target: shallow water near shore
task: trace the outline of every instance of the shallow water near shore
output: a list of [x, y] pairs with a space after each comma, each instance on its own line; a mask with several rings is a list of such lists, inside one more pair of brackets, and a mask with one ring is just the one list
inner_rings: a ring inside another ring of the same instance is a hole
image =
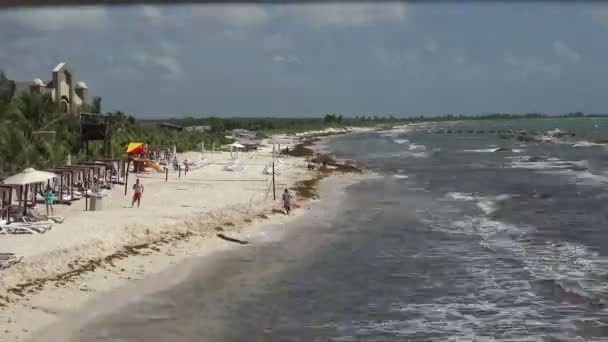
[[[335, 138], [328, 144], [338, 156], [364, 162], [375, 175], [349, 186], [344, 193], [326, 188], [318, 205], [288, 225], [268, 226], [248, 246], [221, 254], [211, 267], [196, 268], [187, 280], [167, 290], [144, 297], [139, 303], [86, 325], [74, 341], [503, 341], [605, 341], [608, 337], [608, 233], [605, 229], [608, 218], [603, 204], [606, 200], [608, 160], [604, 146], [530, 143], [498, 139], [497, 135], [434, 135], [427, 131], [446, 124], [431, 124]], [[567, 130], [572, 121], [542, 123]], [[598, 122], [576, 122], [577, 127], [598, 126]], [[504, 122], [489, 122], [482, 127], [500, 127]], [[494, 152], [497, 146], [507, 151]]]

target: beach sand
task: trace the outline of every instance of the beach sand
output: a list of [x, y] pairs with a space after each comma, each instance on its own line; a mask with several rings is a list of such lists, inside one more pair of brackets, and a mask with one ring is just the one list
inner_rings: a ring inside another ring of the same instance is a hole
[[[305, 212], [310, 202], [296, 197], [296, 205], [301, 207], [288, 216], [282, 213], [280, 202], [281, 192], [301, 181], [320, 178], [318, 173], [309, 171], [303, 157], [281, 156], [280, 174], [276, 178], [277, 199], [273, 201], [272, 176], [263, 174], [264, 166], [272, 161], [271, 147], [265, 147], [256, 152], [242, 153], [239, 158], [246, 166], [242, 171], [232, 172], [223, 170], [224, 165], [230, 158], [230, 152], [206, 153], [204, 158], [212, 164], [193, 170], [179, 178], [177, 173], [170, 171], [168, 183], [163, 174], [153, 173], [138, 176], [145, 187], [141, 208], [131, 208], [132, 185], [136, 178], [131, 173], [125, 197], [124, 186], [116, 185], [109, 197], [105, 198], [102, 211], [85, 211], [84, 199], [76, 202], [71, 206], [56, 206], [56, 214], [64, 216], [66, 220], [43, 235], [0, 235], [0, 252], [11, 252], [24, 257], [21, 262], [0, 273], [0, 341], [47, 341], [44, 328], [69, 322], [71, 327], [102, 314], [93, 310], [81, 310], [107, 300], [108, 295], [120, 289], [120, 296], [111, 299], [118, 306], [144, 295], [176, 284], [188, 276], [189, 261], [221, 251], [236, 248], [240, 244], [219, 238], [217, 234], [244, 241], [255, 234], [257, 226], [285, 222]], [[201, 158], [201, 153], [190, 152], [182, 155], [192, 161]], [[53, 335], [52, 340], [66, 340], [62, 337]], [[105, 310], [113, 309], [114, 305], [104, 305]], [[142, 278], [146, 283], [145, 290], [141, 285]]]
[[[139, 177], [145, 188], [141, 208], [131, 208], [132, 185], [136, 177], [130, 174], [126, 197], [123, 186], [116, 186], [109, 197], [105, 198], [102, 211], [85, 211], [84, 199], [76, 202], [71, 206], [56, 205], [56, 214], [66, 217], [64, 223], [55, 225], [51, 231], [40, 235], [0, 235], [0, 251], [11, 252], [24, 257], [20, 263], [2, 272], [0, 284], [0, 341], [26, 341], [39, 329], [57, 321], [73, 310], [111, 290], [129, 285], [135, 280], [160, 272], [189, 258], [232, 247], [237, 244], [216, 237], [218, 231], [231, 238], [246, 239], [246, 227], [261, 222], [278, 222], [289, 218], [280, 213], [280, 195], [284, 188], [292, 186], [296, 181], [313, 177], [303, 158], [282, 156], [281, 174], [276, 177], [277, 201], [273, 200], [271, 176], [262, 173], [265, 165], [272, 160], [271, 148], [265, 148], [258, 152], [242, 153], [239, 159], [246, 165], [242, 171], [232, 172], [223, 170], [223, 164], [231, 157], [229, 152], [205, 154], [206, 159], [215, 163], [191, 171], [180, 179], [176, 173], [171, 172], [167, 183], [164, 174], [143, 174]], [[200, 153], [189, 153], [185, 156], [191, 160], [201, 159]]]

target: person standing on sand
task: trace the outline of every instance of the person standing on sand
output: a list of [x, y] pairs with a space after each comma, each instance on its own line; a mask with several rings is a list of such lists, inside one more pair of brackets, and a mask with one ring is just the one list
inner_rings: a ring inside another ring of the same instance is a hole
[[48, 217], [49, 215], [49, 208], [51, 213], [53, 216], [54, 214], [54, 206], [53, 208], [55, 194], [50, 186], [47, 186], [46, 190], [45, 191], [44, 198], [46, 209], [46, 213]]
[[143, 184], [140, 183], [140, 179], [137, 179], [135, 184], [133, 186], [134, 193], [133, 197], [132, 206], [132, 208], [137, 200], [138, 207], [139, 209], [140, 205], [141, 198], [142, 196], [144, 191], [144, 187]]
[[189, 170], [189, 161], [190, 160], [186, 159], [184, 161], [184, 166], [185, 174], [187, 174]]
[[283, 206], [285, 210], [287, 215], [291, 214], [290, 213], [291, 203], [291, 194], [290, 194], [288, 189], [285, 189], [285, 190], [282, 196]]

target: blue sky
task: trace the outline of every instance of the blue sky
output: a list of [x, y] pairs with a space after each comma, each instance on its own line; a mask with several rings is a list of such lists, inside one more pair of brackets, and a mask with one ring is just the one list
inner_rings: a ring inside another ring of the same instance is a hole
[[402, 116], [454, 113], [515, 112], [563, 113], [568, 112], [608, 113], [608, 6], [600, 3], [542, 3], [518, 4], [463, 2], [426, 4], [380, 3], [294, 5], [245, 5], [149, 6], [3, 10], [0, 14], [0, 66], [15, 80], [50, 79], [50, 71], [58, 62], [68, 62], [95, 95], [102, 96], [105, 111], [121, 110], [143, 118], [211, 115], [228, 116], [318, 116], [328, 112], [337, 112], [346, 115], [389, 115]]

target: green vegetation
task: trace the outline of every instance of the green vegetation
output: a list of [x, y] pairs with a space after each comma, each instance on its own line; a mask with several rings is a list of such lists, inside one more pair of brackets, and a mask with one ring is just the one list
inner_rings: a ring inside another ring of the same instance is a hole
[[[8, 80], [4, 73], [0, 69], [0, 176], [5, 176], [19, 172], [28, 167], [46, 169], [65, 165], [68, 154], [74, 164], [85, 158], [85, 149], [81, 147], [80, 132], [80, 116], [61, 112], [49, 95], [33, 94], [24, 95], [14, 94], [15, 89], [14, 84]], [[205, 134], [197, 132], [175, 132], [166, 130], [156, 126], [150, 126], [140, 123], [136, 119], [121, 112], [109, 113], [112, 133], [111, 154], [115, 157], [122, 157], [128, 142], [142, 142], [156, 146], [169, 146], [176, 145], [177, 151], [182, 151], [198, 149], [202, 141], [209, 145], [213, 143], [222, 144], [228, 142], [221, 134]], [[90, 143], [90, 158], [102, 157], [102, 142]], [[85, 111], [101, 113], [101, 98], [94, 98], [91, 105], [80, 109]]]
[[[109, 113], [112, 134], [111, 153], [113, 157], [124, 157], [123, 152], [129, 142], [142, 142], [155, 146], [169, 146], [176, 145], [178, 151], [195, 150], [200, 148], [200, 143], [204, 141], [206, 146], [227, 144], [226, 132], [238, 128], [250, 130], [260, 137], [278, 133], [290, 133], [331, 128], [389, 125], [426, 121], [483, 120], [571, 117], [575, 118], [588, 117], [605, 117], [605, 115], [577, 113], [573, 113], [557, 116], [551, 116], [539, 113], [519, 114], [493, 114], [470, 116], [451, 114], [429, 117], [422, 116], [402, 118], [369, 116], [344, 117], [338, 114], [328, 114], [321, 118], [280, 118], [276, 117], [256, 118], [220, 118], [216, 117], [171, 119], [161, 121], [157, 120], [137, 120], [133, 117], [121, 112]], [[80, 118], [76, 115], [62, 113], [48, 95], [33, 94], [29, 95], [14, 94], [16, 85], [0, 70], [0, 176], [5, 176], [21, 171], [27, 167], [45, 169], [64, 165], [69, 154], [72, 160], [75, 164], [86, 157], [80, 139]], [[182, 126], [209, 126], [211, 130], [207, 132], [189, 131], [177, 132], [158, 127], [161, 122]], [[102, 98], [93, 98], [91, 105], [80, 110], [96, 113], [102, 113]], [[89, 151], [91, 158], [102, 157], [102, 142], [91, 143]]]
[[327, 128], [358, 127], [394, 124], [407, 121], [407, 119], [399, 119], [392, 117], [372, 117], [360, 116], [347, 118], [337, 114], [328, 114], [321, 118], [286, 118], [276, 117], [254, 118], [223, 118], [215, 117], [195, 118], [191, 117], [178, 119], [174, 118], [165, 120], [146, 120], [150, 124], [155, 124], [163, 122], [185, 127], [190, 126], [209, 126], [212, 132], [221, 133], [235, 129], [247, 129], [261, 136], [267, 136], [272, 134], [285, 133], [291, 133], [315, 130], [322, 130]]

